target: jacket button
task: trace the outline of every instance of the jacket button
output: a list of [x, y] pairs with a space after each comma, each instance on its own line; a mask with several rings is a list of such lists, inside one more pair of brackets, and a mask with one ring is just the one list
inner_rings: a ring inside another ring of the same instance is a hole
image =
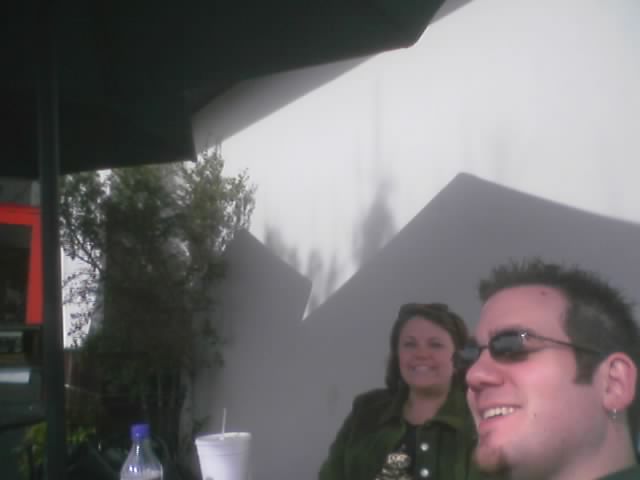
[[422, 468], [420, 471], [420, 475], [422, 478], [426, 478], [428, 477], [430, 473], [428, 469], [426, 468]]
[[428, 451], [429, 447], [428, 443], [425, 442], [420, 444], [420, 449], [424, 452]]

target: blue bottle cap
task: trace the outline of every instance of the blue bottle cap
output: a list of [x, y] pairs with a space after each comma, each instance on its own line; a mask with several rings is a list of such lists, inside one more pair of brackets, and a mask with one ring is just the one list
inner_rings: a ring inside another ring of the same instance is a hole
[[137, 439], [146, 438], [150, 436], [150, 431], [149, 424], [143, 423], [145, 424], [135, 424], [131, 426], [131, 439]]

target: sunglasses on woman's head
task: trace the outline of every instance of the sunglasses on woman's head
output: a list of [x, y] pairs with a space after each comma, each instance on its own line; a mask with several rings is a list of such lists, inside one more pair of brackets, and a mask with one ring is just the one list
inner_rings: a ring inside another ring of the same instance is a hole
[[575, 344], [538, 335], [525, 330], [505, 330], [492, 337], [486, 345], [481, 346], [477, 342], [472, 341], [454, 353], [454, 364], [456, 368], [465, 369], [471, 367], [479, 358], [483, 350], [487, 349], [494, 360], [503, 363], [512, 363], [525, 360], [530, 354], [546, 348], [551, 344], [572, 348], [587, 353], [598, 355], [605, 355], [604, 353], [593, 348]]

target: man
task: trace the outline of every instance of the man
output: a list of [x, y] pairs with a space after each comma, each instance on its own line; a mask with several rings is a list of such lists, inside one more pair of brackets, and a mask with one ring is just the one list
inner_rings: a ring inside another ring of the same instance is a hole
[[457, 362], [466, 362], [467, 398], [478, 430], [478, 442], [474, 455], [475, 462], [481, 470], [493, 477], [509, 479], [580, 480], [602, 479], [613, 480], [640, 479], [635, 447], [638, 429], [638, 377], [640, 334], [629, 305], [618, 291], [595, 275], [576, 268], [568, 269], [534, 260], [520, 264], [512, 264], [495, 269], [490, 278], [481, 282], [479, 290], [483, 306], [474, 342], [456, 353]]

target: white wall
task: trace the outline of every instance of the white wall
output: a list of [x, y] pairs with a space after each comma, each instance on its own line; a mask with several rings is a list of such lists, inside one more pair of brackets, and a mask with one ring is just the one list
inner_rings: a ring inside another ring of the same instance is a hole
[[[492, 264], [513, 255], [542, 254], [554, 259], [578, 262], [607, 272], [635, 294], [638, 256], [630, 239], [637, 235], [633, 222], [640, 222], [640, 194], [638, 190], [640, 139], [640, 3], [635, 0], [474, 0], [435, 20], [415, 46], [405, 50], [275, 76], [243, 84], [202, 111], [195, 120], [198, 148], [220, 140], [228, 174], [247, 168], [259, 191], [250, 238], [240, 239], [232, 256], [236, 266], [223, 307], [224, 328], [230, 335], [225, 369], [202, 378], [196, 404], [197, 414], [212, 414], [211, 430], [223, 402], [230, 408], [230, 424], [256, 433], [255, 461], [260, 478], [312, 478], [355, 392], [382, 383], [387, 331], [399, 302], [410, 300], [447, 300], [473, 323], [478, 307], [472, 286]], [[275, 444], [264, 436], [272, 430], [288, 440]], [[241, 262], [250, 250], [258, 260], [252, 266]], [[502, 186], [555, 202], [549, 203]], [[599, 214], [624, 221], [605, 220]]]

